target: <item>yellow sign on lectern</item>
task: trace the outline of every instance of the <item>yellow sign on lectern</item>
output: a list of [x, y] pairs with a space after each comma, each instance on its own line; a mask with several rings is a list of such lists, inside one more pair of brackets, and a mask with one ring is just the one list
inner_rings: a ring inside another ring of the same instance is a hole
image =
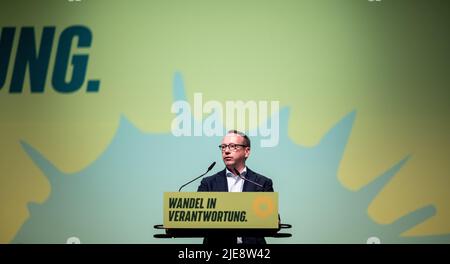
[[271, 228], [269, 229], [278, 228], [278, 193], [272, 192], [166, 192], [164, 195], [164, 227], [169, 228]]

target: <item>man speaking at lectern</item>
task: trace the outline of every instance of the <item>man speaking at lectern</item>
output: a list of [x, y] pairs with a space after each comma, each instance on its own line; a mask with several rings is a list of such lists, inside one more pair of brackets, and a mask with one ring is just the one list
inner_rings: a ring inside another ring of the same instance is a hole
[[[272, 180], [253, 171], [246, 167], [245, 163], [250, 154], [251, 145], [249, 137], [242, 132], [235, 130], [230, 130], [223, 139], [219, 148], [222, 153], [222, 158], [226, 168], [212, 176], [207, 177], [202, 180], [198, 189], [199, 192], [273, 192]], [[204, 244], [266, 244], [264, 237], [208, 237], [204, 239]]]

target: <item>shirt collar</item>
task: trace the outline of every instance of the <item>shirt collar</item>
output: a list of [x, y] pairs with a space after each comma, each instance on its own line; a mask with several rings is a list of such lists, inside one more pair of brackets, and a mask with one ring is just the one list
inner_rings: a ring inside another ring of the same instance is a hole
[[[226, 176], [229, 177], [238, 177], [232, 173], [232, 172], [227, 169], [229, 168], [226, 168]], [[247, 167], [245, 166], [243, 170], [240, 172], [241, 176], [245, 177], [247, 172]]]

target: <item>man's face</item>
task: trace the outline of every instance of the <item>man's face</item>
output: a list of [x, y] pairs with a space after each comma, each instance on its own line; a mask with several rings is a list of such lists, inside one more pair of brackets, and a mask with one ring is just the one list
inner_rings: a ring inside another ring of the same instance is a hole
[[[222, 157], [226, 167], [231, 168], [236, 167], [234, 168], [241, 169], [245, 164], [245, 159], [249, 156], [250, 152], [250, 148], [242, 146], [237, 146], [234, 150], [229, 147], [224, 148], [222, 151]], [[243, 137], [237, 134], [230, 133], [226, 135], [223, 139], [221, 144], [224, 145], [234, 144], [237, 145], [246, 145]]]

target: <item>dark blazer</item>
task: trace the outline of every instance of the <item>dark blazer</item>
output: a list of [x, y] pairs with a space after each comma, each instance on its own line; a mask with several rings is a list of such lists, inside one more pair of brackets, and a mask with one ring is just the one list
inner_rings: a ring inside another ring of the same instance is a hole
[[[228, 185], [226, 177], [226, 169], [225, 169], [211, 176], [206, 177], [202, 180], [198, 189], [199, 192], [228, 192]], [[250, 182], [245, 181], [243, 187], [243, 192], [273, 192], [273, 185], [272, 180], [251, 170], [247, 166], [247, 172], [245, 178], [258, 183], [262, 185], [263, 187], [258, 186]], [[220, 237], [208, 237], [204, 239], [204, 244], [237, 244], [237, 237], [226, 237], [222, 236]], [[242, 237], [243, 244], [266, 244], [264, 237]]]

